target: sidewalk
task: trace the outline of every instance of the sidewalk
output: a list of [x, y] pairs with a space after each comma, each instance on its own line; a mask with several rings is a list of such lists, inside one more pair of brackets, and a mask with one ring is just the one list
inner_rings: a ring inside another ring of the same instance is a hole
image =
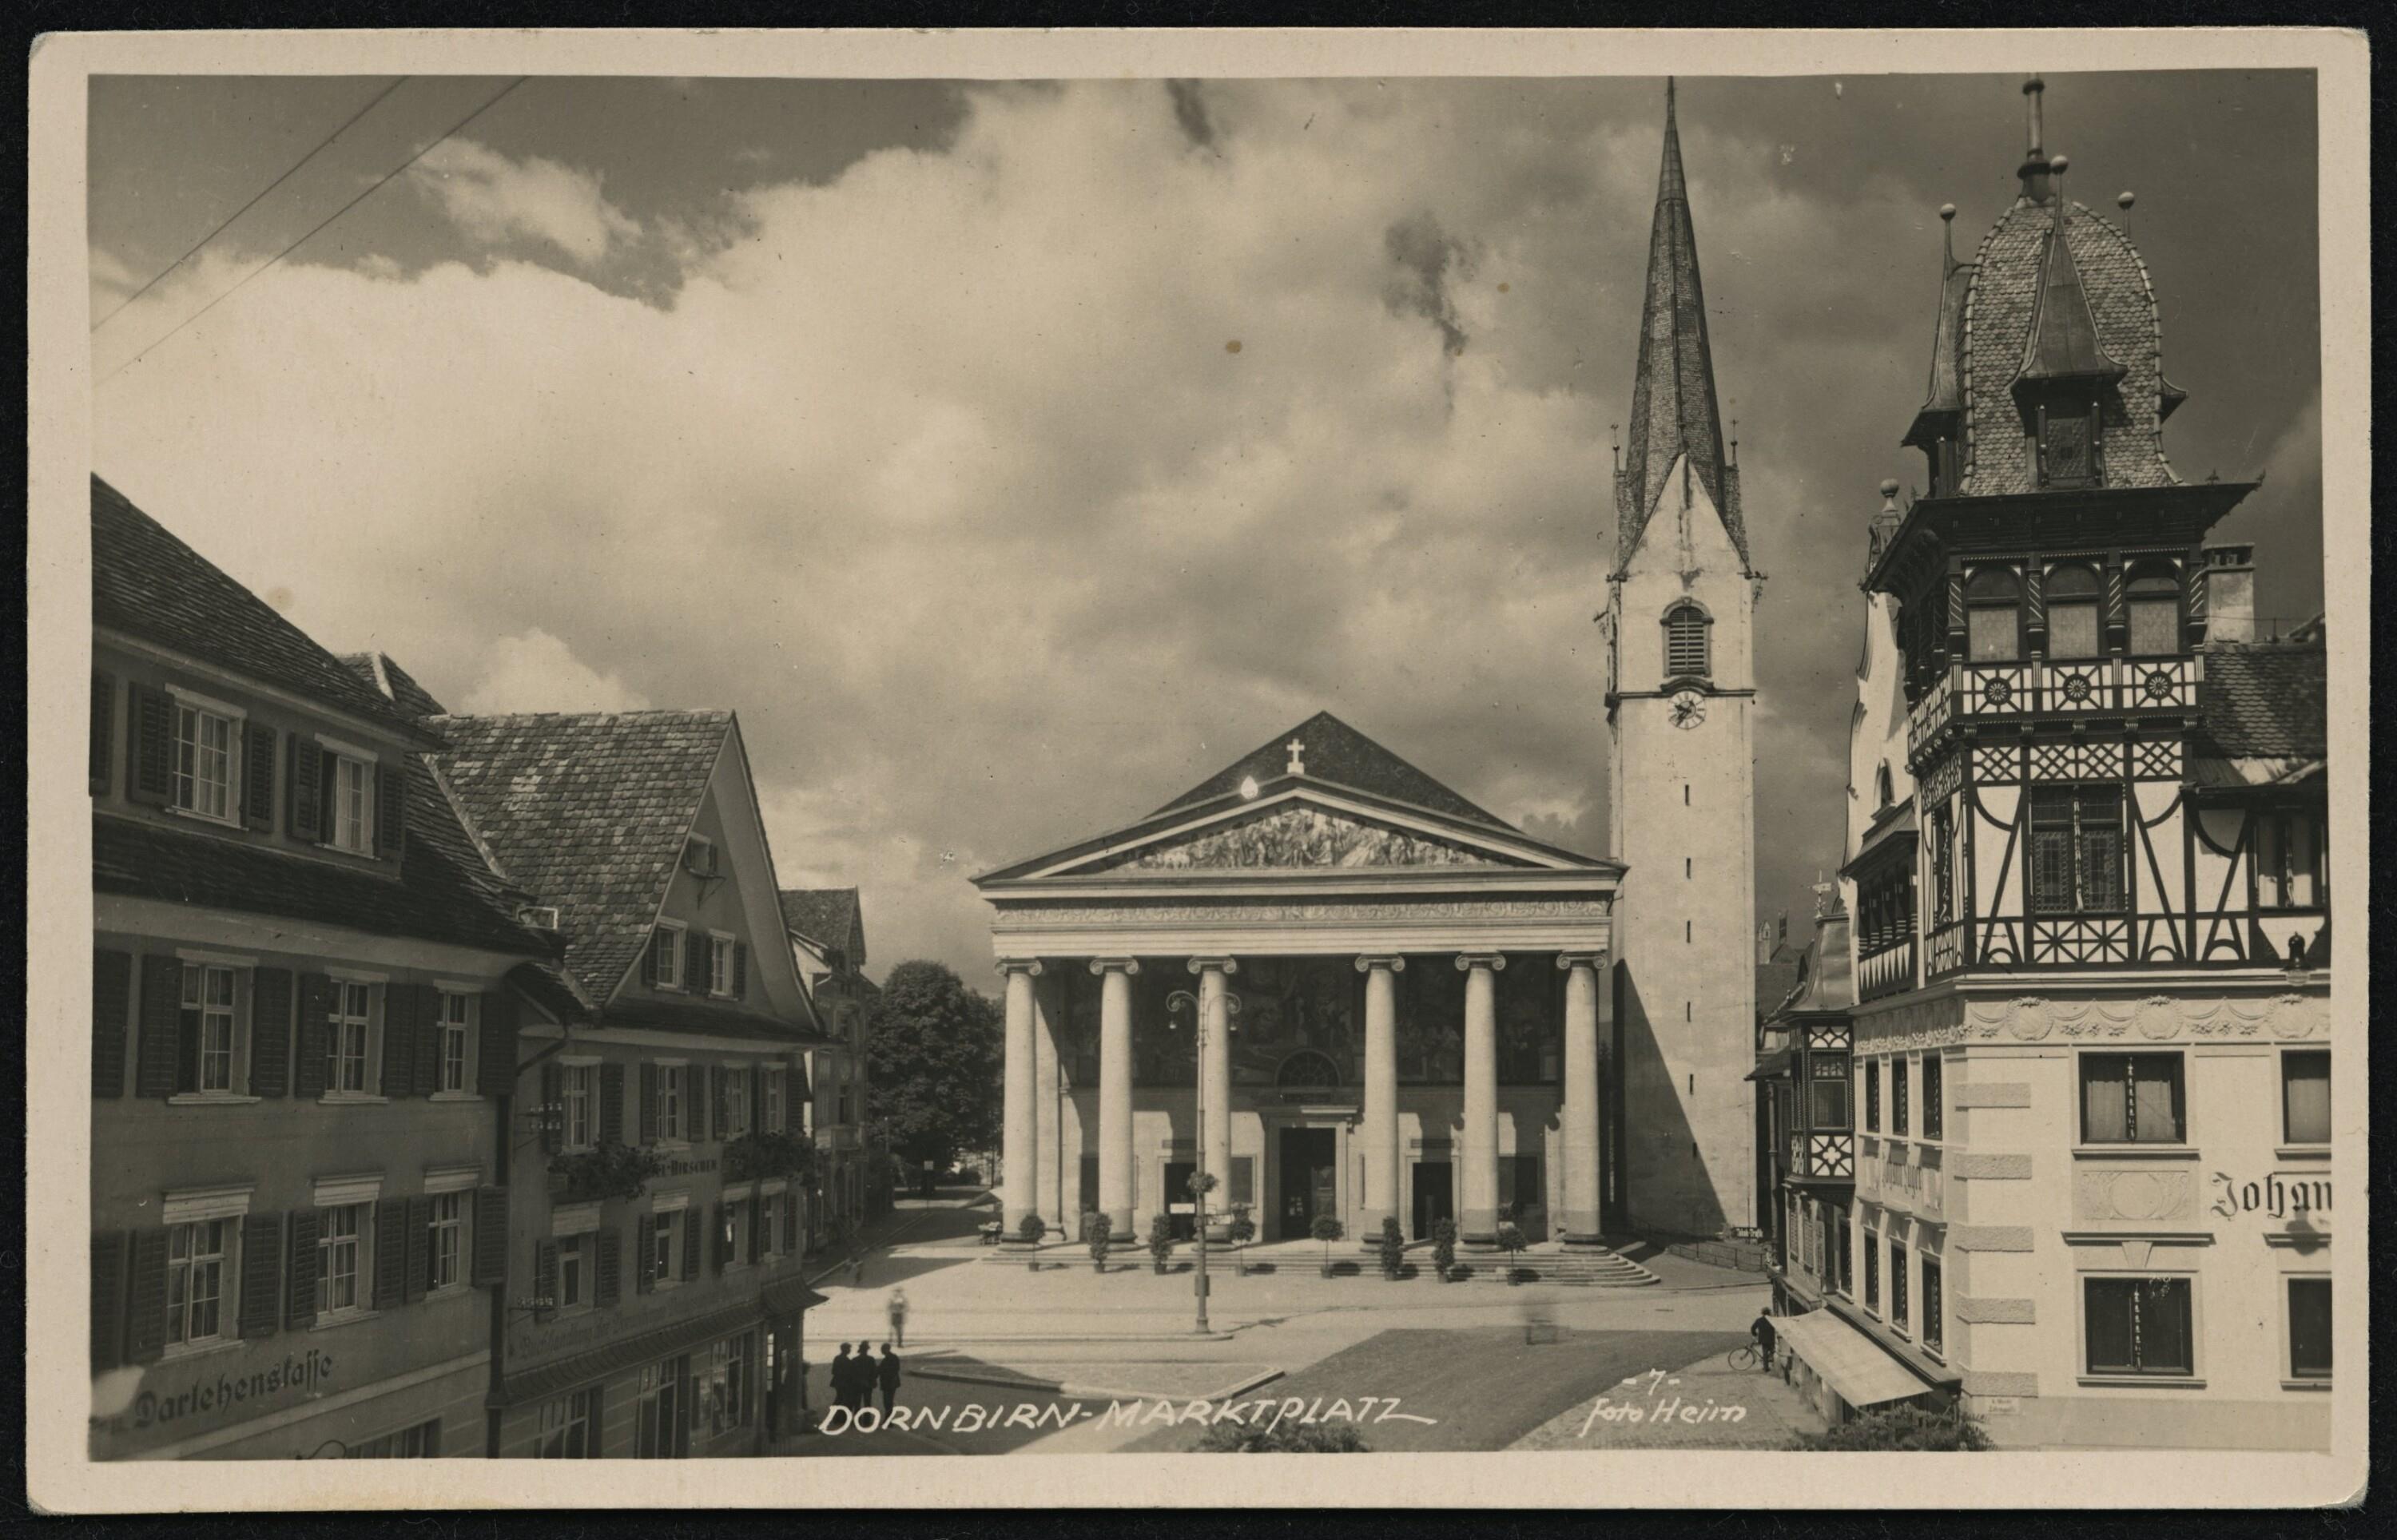
[[1630, 1375], [1608, 1390], [1552, 1418], [1511, 1445], [1516, 1450], [1706, 1449], [1777, 1450], [1788, 1448], [1798, 1432], [1823, 1432], [1825, 1424], [1795, 1388], [1775, 1374], [1732, 1370], [1721, 1352], [1667, 1372], [1656, 1370]]

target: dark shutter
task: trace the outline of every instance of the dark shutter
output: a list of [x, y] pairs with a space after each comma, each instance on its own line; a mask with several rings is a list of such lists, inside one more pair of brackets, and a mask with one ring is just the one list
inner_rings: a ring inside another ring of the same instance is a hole
[[603, 1228], [596, 1235], [594, 1294], [595, 1303], [600, 1307], [613, 1307], [621, 1297], [622, 1238], [618, 1230]]
[[646, 939], [640, 957], [640, 982], [646, 988], [655, 988], [658, 981], [656, 960], [660, 932], [654, 928]]
[[712, 1248], [715, 1271], [720, 1274], [734, 1258], [733, 1238], [729, 1228], [732, 1214], [731, 1204], [720, 1199], [710, 1204], [713, 1236]]
[[141, 960], [141, 1005], [136, 1090], [139, 1096], [170, 1096], [178, 1090], [180, 1071], [178, 1058], [181, 1031], [181, 963], [170, 954], [148, 954]]
[[294, 1062], [293, 1095], [302, 1098], [321, 1097], [327, 1091], [329, 1018], [333, 1004], [335, 985], [323, 975], [304, 975], [300, 979], [298, 1019], [293, 1040]]
[[752, 1133], [765, 1133], [763, 1095], [765, 1073], [764, 1066], [753, 1065], [746, 1071], [748, 1082], [747, 1095], [748, 1126]]
[[159, 691], [134, 684], [128, 686], [128, 766], [126, 793], [132, 802], [160, 806], [170, 800], [173, 788], [173, 702]]
[[408, 1201], [403, 1197], [386, 1197], [377, 1201], [373, 1297], [375, 1309], [395, 1308], [404, 1301], [406, 1288], [408, 1242]]
[[413, 1094], [427, 1097], [439, 1091], [444, 1029], [441, 1012], [446, 997], [432, 986], [406, 986], [415, 998], [413, 1009], [416, 1025], [413, 1057]]
[[749, 1229], [746, 1249], [746, 1260], [754, 1264], [761, 1259], [765, 1198], [754, 1192], [749, 1201]]
[[513, 1095], [518, 1067], [519, 1004], [514, 990], [502, 989], [484, 991], [479, 1002], [480, 1021], [476, 1089], [485, 1096]]
[[288, 1094], [291, 1054], [294, 975], [288, 969], [259, 968], [252, 977], [249, 1095], [280, 1097]]
[[714, 1137], [722, 1138], [728, 1128], [727, 1107], [727, 1090], [728, 1071], [721, 1066], [711, 1065], [707, 1068], [708, 1097], [710, 1126]]
[[603, 1146], [623, 1143], [624, 1086], [623, 1065], [611, 1062], [600, 1065], [598, 1075], [599, 1095], [598, 1140]]
[[433, 1198], [416, 1194], [406, 1199], [407, 1254], [403, 1281], [402, 1298], [408, 1303], [415, 1303], [423, 1297], [429, 1288], [430, 1231], [433, 1211]]
[[696, 1222], [698, 1216], [695, 1211], [686, 1211], [684, 1216], [684, 1245], [683, 1276], [688, 1279], [695, 1280], [702, 1274], [702, 1236]]
[[118, 1230], [93, 1235], [90, 1241], [91, 1317], [90, 1321], [92, 1370], [96, 1373], [119, 1366], [124, 1361], [126, 1264], [126, 1234]]
[[105, 672], [95, 672], [91, 677], [89, 763], [89, 790], [94, 796], [104, 794], [109, 789], [114, 755], [114, 697], [113, 677]]
[[127, 1019], [130, 1008], [132, 955], [127, 951], [94, 949], [91, 1089], [94, 1096], [122, 1097], [127, 1054]]
[[507, 1189], [503, 1187], [482, 1187], [474, 1193], [472, 1283], [478, 1288], [501, 1284], [505, 1278], [509, 1234]]
[[378, 1090], [386, 1097], [408, 1096], [412, 1089], [419, 1027], [418, 1008], [421, 1002], [414, 989], [387, 983], [382, 989], [383, 1000], [381, 1069]]
[[404, 766], [380, 761], [376, 765], [374, 852], [380, 857], [396, 858], [404, 847], [405, 829], [406, 772]]
[[317, 1316], [319, 1215], [315, 1209], [294, 1211], [289, 1219], [288, 1286], [287, 1308], [288, 1326], [295, 1331], [313, 1325]]
[[684, 932], [684, 956], [682, 980], [685, 989], [706, 993], [711, 984], [709, 963], [710, 937], [695, 929]]
[[168, 1236], [164, 1226], [134, 1230], [131, 1250], [130, 1285], [127, 1310], [129, 1321], [127, 1357], [136, 1363], [154, 1362], [162, 1356], [165, 1343], [164, 1317]]
[[[544, 1114], [541, 1141], [544, 1153], [556, 1154], [563, 1143], [564, 1124], [563, 1111], [564, 1069], [553, 1060], [541, 1066], [539, 1104]], [[554, 1116], [548, 1109], [557, 1109]]]
[[283, 1222], [281, 1215], [251, 1214], [245, 1216], [241, 1225], [241, 1287], [238, 1334], [245, 1339], [274, 1335], [279, 1326], [283, 1272], [281, 1251]]
[[645, 1294], [651, 1292], [655, 1283], [654, 1268], [656, 1250], [656, 1219], [654, 1215], [641, 1215], [636, 1224], [636, 1241], [637, 1253], [635, 1263], [636, 1292]]
[[311, 842], [321, 841], [324, 836], [323, 810], [324, 786], [323, 763], [324, 752], [317, 744], [296, 732], [290, 737], [287, 825], [292, 838]]
[[558, 1244], [553, 1240], [543, 1240], [536, 1243], [533, 1310], [535, 1320], [546, 1321], [556, 1311], [556, 1298], [558, 1282]]
[[736, 998], [745, 998], [748, 949], [745, 942], [736, 941], [733, 947], [733, 971], [732, 992]]
[[649, 1061], [643, 1061], [639, 1066], [639, 1088], [640, 1101], [638, 1128], [640, 1142], [645, 1146], [656, 1143], [658, 1138], [658, 1065]]
[[254, 723], [246, 725], [243, 768], [244, 792], [242, 811], [246, 824], [254, 830], [272, 830], [274, 820], [277, 734], [273, 727]]

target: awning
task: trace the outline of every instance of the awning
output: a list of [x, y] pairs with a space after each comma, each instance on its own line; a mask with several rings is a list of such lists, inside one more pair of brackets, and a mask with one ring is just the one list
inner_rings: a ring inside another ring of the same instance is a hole
[[1922, 1395], [1933, 1388], [1863, 1333], [1825, 1308], [1801, 1316], [1775, 1319], [1774, 1323], [1782, 1342], [1802, 1360], [1851, 1407], [1858, 1409]]

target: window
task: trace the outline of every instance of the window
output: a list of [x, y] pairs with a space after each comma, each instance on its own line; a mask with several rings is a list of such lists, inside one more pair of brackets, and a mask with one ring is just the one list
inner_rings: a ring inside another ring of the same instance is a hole
[[2191, 1287], [2189, 1278], [2092, 1278], [2084, 1281], [2086, 1373], [2097, 1374], [2186, 1376], [2194, 1374]]
[[641, 1458], [673, 1458], [687, 1452], [688, 1430], [680, 1414], [680, 1391], [688, 1360], [678, 1357], [643, 1367], [638, 1384], [636, 1422], [636, 1456]]
[[2322, 904], [2321, 857], [2322, 843], [2316, 816], [2305, 810], [2274, 810], [2256, 816], [2255, 861], [2258, 907], [2270, 909], [2315, 908]]
[[1955, 918], [1953, 867], [1954, 841], [1950, 810], [1944, 805], [1933, 809], [1927, 821], [1926, 836], [1929, 843], [1935, 924], [1945, 924]]
[[1909, 1326], [1908, 1307], [1908, 1261], [1907, 1250], [1901, 1239], [1894, 1234], [1889, 1240], [1889, 1321], [1892, 1326], [1902, 1333]]
[[1939, 1141], [1944, 1135], [1944, 1061], [1936, 1052], [1926, 1054], [1922, 1062], [1922, 1137], [1927, 1140]]
[[745, 1264], [747, 1257], [745, 1247], [749, 1200], [745, 1194], [737, 1198], [728, 1195], [718, 1206], [721, 1214], [718, 1255], [724, 1267], [738, 1267]]
[[1869, 1133], [1879, 1133], [1881, 1121], [1880, 1072], [1881, 1059], [1875, 1058], [1860, 1061], [1864, 1083], [1864, 1129]]
[[229, 717], [187, 704], [179, 704], [176, 710], [176, 750], [173, 794], [175, 807], [210, 818], [234, 822], [234, 724]]
[[784, 1069], [770, 1066], [763, 1070], [762, 1082], [761, 1129], [769, 1133], [777, 1133], [784, 1130]]
[[1909, 1132], [1908, 1081], [1908, 1061], [1901, 1056], [1890, 1059], [1891, 1087], [1891, 1132], [1897, 1135], [1907, 1135]]
[[2330, 1054], [2326, 1050], [2284, 1052], [2282, 1060], [2284, 1142], [2291, 1145], [2329, 1143], [2331, 1135]]
[[2032, 790], [2029, 874], [2032, 908], [2038, 914], [2117, 913], [2124, 907], [2122, 793], [2120, 786], [2039, 786]]
[[2039, 408], [2039, 465], [2042, 485], [2070, 486], [2094, 485], [2097, 480], [2096, 446], [2089, 402], [2046, 404]]
[[2331, 1331], [2332, 1284], [2328, 1277], [2294, 1277], [2287, 1280], [2289, 1357], [2289, 1378], [2299, 1380], [2330, 1380], [2332, 1373], [2332, 1343]]
[[332, 844], [341, 850], [362, 855], [372, 855], [375, 766], [368, 762], [342, 754], [328, 753], [326, 757], [331, 806], [330, 831]]
[[166, 1342], [170, 1346], [194, 1346], [217, 1340], [222, 1334], [222, 1292], [234, 1230], [232, 1219], [212, 1219], [172, 1226], [168, 1233]]
[[703, 1367], [694, 1378], [694, 1404], [711, 1437], [749, 1426], [750, 1414], [747, 1401], [750, 1338], [745, 1334], [714, 1343]]
[[746, 1066], [726, 1068], [720, 1070], [723, 1087], [724, 1127], [719, 1135], [728, 1140], [743, 1136], [750, 1131], [749, 1085], [749, 1071]]
[[592, 1303], [591, 1281], [588, 1275], [585, 1235], [578, 1234], [556, 1238], [556, 1308], [561, 1312], [584, 1308]]
[[371, 1020], [371, 987], [365, 983], [338, 981], [333, 984], [334, 999], [328, 1037], [328, 1058], [327, 1086], [328, 1091], [364, 1094], [368, 1089], [368, 1039]]
[[427, 1250], [428, 1259], [427, 1290], [435, 1291], [454, 1287], [464, 1281], [463, 1258], [465, 1255], [466, 1195], [462, 1191], [431, 1196]]
[[1709, 673], [1707, 619], [1698, 607], [1687, 604], [1677, 606], [1665, 617], [1666, 646], [1666, 673], [1667, 678], [1705, 677]]
[[1921, 1281], [1921, 1310], [1920, 1332], [1921, 1341], [1925, 1348], [1935, 1352], [1944, 1348], [1944, 1303], [1942, 1261], [1937, 1255], [1927, 1252], [1920, 1257]]
[[2055, 568], [2046, 574], [2043, 588], [2047, 622], [2047, 657], [2057, 660], [2096, 658], [2101, 656], [2099, 612], [2101, 591], [2096, 572], [2084, 565], [2067, 565]]
[[598, 1066], [587, 1064], [569, 1064], [562, 1067], [563, 1147], [570, 1150], [588, 1149], [596, 1144]]
[[1848, 1210], [1843, 1206], [1833, 1210], [1836, 1237], [1836, 1270], [1834, 1288], [1844, 1296], [1852, 1294], [1854, 1285], [1851, 1233]]
[[2131, 1054], [2082, 1055], [2080, 1066], [2082, 1097], [2082, 1142], [2088, 1144], [2136, 1143], [2185, 1144], [2182, 1054], [2176, 1052], [2149, 1052]]
[[468, 1066], [472, 1059], [471, 1046], [475, 998], [469, 994], [442, 991], [438, 996], [439, 1057], [439, 1091], [462, 1094], [468, 1091]]
[[716, 996], [729, 997], [734, 993], [734, 940], [730, 936], [715, 936], [711, 937], [709, 956], [710, 963], [709, 993]]
[[2013, 572], [2005, 567], [1988, 567], [1975, 573], [1966, 585], [1969, 659], [1975, 662], [2012, 661], [2020, 657], [2020, 584]]
[[1868, 1228], [1864, 1234], [1864, 1288], [1863, 1306], [1868, 1311], [1878, 1312], [1880, 1298], [1880, 1265], [1879, 1236]]
[[682, 1141], [685, 1137], [688, 1078], [688, 1066], [661, 1064], [657, 1072], [657, 1130], [661, 1141]]
[[1842, 1053], [1817, 1053], [1810, 1055], [1808, 1075], [1810, 1127], [1816, 1131], [1841, 1131], [1851, 1127], [1851, 1095], [1849, 1056]]
[[680, 989], [685, 984], [682, 976], [684, 928], [678, 925], [660, 924], [652, 934], [652, 965], [655, 983], [662, 989]]
[[440, 1454], [440, 1421], [436, 1418], [395, 1432], [366, 1440], [351, 1451], [352, 1458], [438, 1457]]
[[231, 1093], [234, 1088], [235, 1028], [234, 970], [224, 966], [187, 963], [181, 969], [181, 1029], [183, 1041], [194, 1045], [195, 1079], [184, 1088], [202, 1093]]
[[597, 1388], [593, 1387], [550, 1401], [542, 1408], [539, 1440], [535, 1454], [541, 1459], [597, 1457]]
[[782, 1193], [766, 1194], [759, 1203], [760, 1255], [770, 1257], [780, 1255], [788, 1239], [783, 1234], [785, 1200]]
[[370, 1204], [360, 1202], [321, 1210], [318, 1238], [318, 1268], [320, 1310], [328, 1314], [360, 1310], [365, 1308], [364, 1280], [367, 1276], [367, 1251], [371, 1226], [368, 1215]]
[[655, 1214], [652, 1228], [652, 1255], [647, 1259], [651, 1278], [659, 1284], [679, 1281], [683, 1248], [681, 1243], [682, 1228], [687, 1217], [681, 1210]]
[[2135, 569], [2126, 587], [2129, 656], [2149, 657], [2175, 655], [2182, 651], [2179, 596], [2179, 578], [2169, 565], [2154, 564]]

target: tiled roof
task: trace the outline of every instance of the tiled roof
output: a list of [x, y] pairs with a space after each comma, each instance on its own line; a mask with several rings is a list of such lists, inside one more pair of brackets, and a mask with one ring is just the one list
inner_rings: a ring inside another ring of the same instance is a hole
[[1971, 264], [1958, 264], [1952, 253], [1952, 222], [1943, 235], [1943, 272], [1938, 310], [1935, 325], [1935, 344], [1926, 397], [1904, 443], [1910, 446], [1930, 447], [1945, 425], [1952, 431], [1952, 415], [1963, 409], [1963, 388], [1959, 367], [1958, 349], [1966, 301], [1975, 270]]
[[857, 887], [821, 889], [785, 889], [778, 895], [786, 928], [829, 949], [846, 950], [858, 916], [860, 896]]
[[1161, 813], [1235, 792], [1244, 779], [1252, 777], [1262, 783], [1286, 775], [1291, 740], [1302, 743], [1301, 761], [1306, 778], [1344, 786], [1501, 830], [1512, 828], [1327, 711], [1318, 713], [1290, 731], [1284, 732], [1157, 810]]
[[568, 944], [566, 962], [582, 989], [596, 1002], [609, 1002], [644, 946], [731, 724], [730, 711], [663, 711], [444, 717], [430, 720], [451, 746], [437, 761], [442, 773], [510, 878], [542, 904], [557, 906]]
[[445, 708], [385, 653], [373, 652], [341, 655], [339, 660], [411, 721], [445, 713]]
[[631, 996], [607, 1006], [605, 1022], [609, 1027], [735, 1038], [766, 1039], [793, 1042], [814, 1041], [821, 1035], [801, 1032], [786, 1020], [765, 1013], [729, 1006], [697, 996], [685, 1000], [653, 1000]]
[[218, 838], [127, 817], [98, 814], [94, 821], [94, 886], [97, 893], [285, 917], [374, 934], [461, 944], [542, 958], [554, 952], [555, 938], [516, 923], [514, 904], [457, 827], [454, 814], [421, 762], [411, 757], [408, 783], [408, 840], [397, 879], [229, 838]]
[[92, 479], [93, 623], [226, 669], [371, 721], [406, 730], [412, 725], [389, 701], [299, 628], [95, 475]]
[[1759, 1021], [1767, 1019], [1785, 1008], [1802, 981], [1801, 953], [1755, 964], [1755, 999]]
[[2316, 760], [2326, 755], [2326, 652], [2319, 645], [2214, 644], [2204, 651], [2200, 703], [2205, 733], [2223, 758]]

